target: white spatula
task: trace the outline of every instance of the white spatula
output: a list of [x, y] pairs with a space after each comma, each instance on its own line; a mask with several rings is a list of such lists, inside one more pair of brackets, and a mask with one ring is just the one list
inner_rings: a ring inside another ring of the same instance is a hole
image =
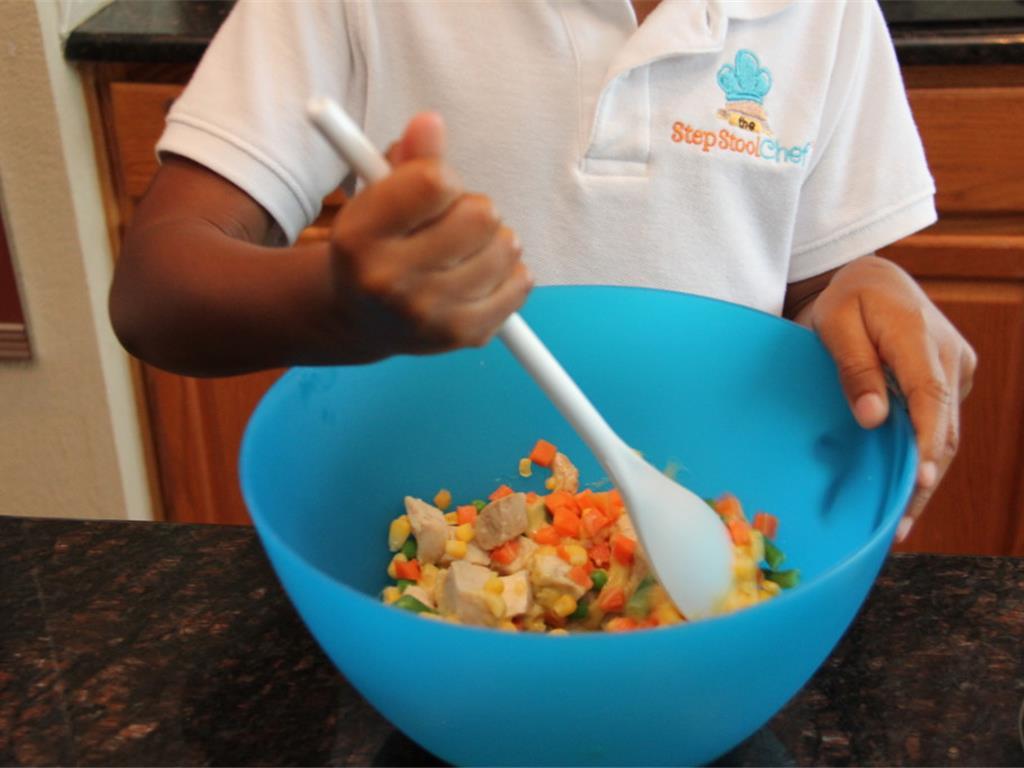
[[[652, 467], [620, 439], [518, 313], [513, 313], [502, 325], [497, 335], [551, 399], [589, 447], [621, 493], [642, 544], [662, 585], [689, 620], [711, 616], [731, 586], [733, 553], [730, 537], [717, 514], [699, 497]], [[389, 163], [336, 102], [318, 97], [308, 104], [308, 116], [329, 142], [367, 183], [379, 181], [390, 173]]]

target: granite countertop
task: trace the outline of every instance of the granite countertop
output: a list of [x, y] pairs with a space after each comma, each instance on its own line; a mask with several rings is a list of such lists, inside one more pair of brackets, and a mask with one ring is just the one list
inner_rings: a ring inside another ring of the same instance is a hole
[[[330, 665], [284, 596], [251, 528], [153, 523], [59, 521], [0, 516], [0, 765], [320, 765], [437, 765], [438, 761], [391, 727]], [[719, 765], [1024, 765], [1017, 720], [1024, 693], [1024, 559], [898, 555], [890, 557], [864, 608], [833, 654], [804, 688], [768, 725], [719, 761]]]
[[[1024, 63], [1024, 3], [1020, 0], [972, 0], [968, 2], [952, 2], [948, 0], [880, 0], [902, 65]], [[73, 30], [65, 43], [65, 55], [69, 60], [90, 61], [183, 62], [197, 61], [233, 5], [234, 0], [115, 0]]]

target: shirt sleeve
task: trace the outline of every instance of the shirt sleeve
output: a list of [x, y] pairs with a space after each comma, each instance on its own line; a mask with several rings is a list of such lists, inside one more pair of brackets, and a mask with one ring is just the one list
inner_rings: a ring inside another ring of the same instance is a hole
[[847, 2], [810, 169], [800, 192], [788, 277], [789, 283], [817, 275], [889, 244], [935, 222], [935, 188], [906, 95], [892, 42], [877, 2]]
[[328, 96], [341, 103], [358, 123], [365, 112], [365, 70], [347, 20], [347, 2], [266, 2], [262, 0], [239, 0], [215, 36], [186, 89], [172, 106], [156, 152], [182, 155], [213, 170], [253, 197], [277, 221], [291, 243], [318, 215], [323, 197], [336, 188], [348, 169], [307, 119], [305, 106], [312, 96]]

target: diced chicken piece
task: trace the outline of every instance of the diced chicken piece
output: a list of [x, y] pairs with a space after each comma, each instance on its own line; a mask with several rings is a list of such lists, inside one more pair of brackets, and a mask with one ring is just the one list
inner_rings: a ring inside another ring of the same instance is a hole
[[552, 462], [551, 470], [554, 483], [552, 490], [557, 491], [565, 491], [574, 494], [578, 492], [579, 486], [579, 472], [566, 455], [559, 452], [557, 452]]
[[443, 591], [439, 605], [443, 613], [454, 614], [462, 623], [476, 625], [493, 626], [499, 618], [495, 616], [484, 593], [484, 586], [494, 574], [488, 568], [461, 561], [454, 561], [445, 580]]
[[404, 500], [406, 509], [417, 544], [417, 559], [424, 563], [437, 563], [445, 552], [445, 543], [449, 535], [449, 528], [441, 511], [423, 500], [407, 496]]
[[407, 595], [412, 597], [419, 601], [429, 608], [434, 609], [436, 604], [433, 594], [422, 587], [418, 585], [411, 585], [404, 590], [403, 595]]
[[532, 591], [528, 574], [524, 569], [519, 572], [499, 578], [503, 585], [502, 596], [506, 605], [506, 618], [512, 618], [526, 613], [532, 605]]
[[[466, 554], [461, 557], [453, 557], [446, 552], [442, 556], [440, 562], [442, 566], [447, 566], [456, 561], [462, 561], [474, 564], [486, 566], [490, 563], [490, 558], [489, 554], [475, 543], [475, 541], [470, 541], [467, 545]], [[449, 540], [455, 539], [454, 531], [454, 527], [449, 526]]]
[[487, 566], [490, 561], [490, 555], [473, 541], [470, 541], [467, 546], [467, 553], [462, 559], [466, 562], [479, 565]]
[[578, 598], [586, 592], [586, 588], [571, 579], [569, 573], [571, 566], [559, 556], [551, 554], [538, 554], [533, 559], [530, 577], [533, 584], [536, 588], [553, 587], [567, 592]]
[[509, 540], [526, 532], [528, 523], [526, 508], [526, 497], [524, 493], [514, 493], [503, 497], [487, 505], [480, 511], [475, 524], [475, 544], [486, 550], [494, 549]]
[[518, 549], [515, 559], [507, 565], [495, 562], [491, 565], [495, 570], [504, 575], [509, 575], [525, 569], [528, 567], [530, 559], [537, 548], [537, 544], [527, 537], [521, 536], [516, 539], [518, 543]]

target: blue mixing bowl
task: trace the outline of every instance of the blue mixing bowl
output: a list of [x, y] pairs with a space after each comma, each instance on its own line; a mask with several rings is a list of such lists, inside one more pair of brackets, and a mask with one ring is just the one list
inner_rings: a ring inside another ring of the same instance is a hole
[[834, 365], [814, 334], [791, 323], [735, 305], [676, 293], [612, 287], [554, 287], [535, 290], [522, 313], [618, 433], [657, 466], [677, 465], [679, 481], [705, 497], [734, 492], [749, 511], [764, 509], [780, 517], [779, 545], [804, 576], [800, 586], [771, 601], [732, 615], [680, 626], [624, 634], [556, 636], [513, 634], [430, 621], [381, 604], [377, 597], [386, 580], [388, 522], [401, 512], [404, 494], [430, 498], [444, 486], [460, 501], [484, 496], [501, 483], [541, 491], [518, 476], [517, 464], [540, 436], [552, 441], [578, 463], [583, 481], [601, 479], [604, 473], [565, 421], [500, 344], [433, 357], [402, 357], [367, 366], [291, 370], [269, 391], [250, 420], [240, 456], [243, 491], [259, 535], [282, 584], [314, 636], [347, 679], [393, 724], [435, 755], [459, 765], [698, 764], [714, 759], [755, 731], [786, 703], [826, 658], [856, 613], [882, 564], [913, 484], [916, 456], [909, 419], [898, 405], [885, 425], [869, 432], [857, 426], [841, 394]]

